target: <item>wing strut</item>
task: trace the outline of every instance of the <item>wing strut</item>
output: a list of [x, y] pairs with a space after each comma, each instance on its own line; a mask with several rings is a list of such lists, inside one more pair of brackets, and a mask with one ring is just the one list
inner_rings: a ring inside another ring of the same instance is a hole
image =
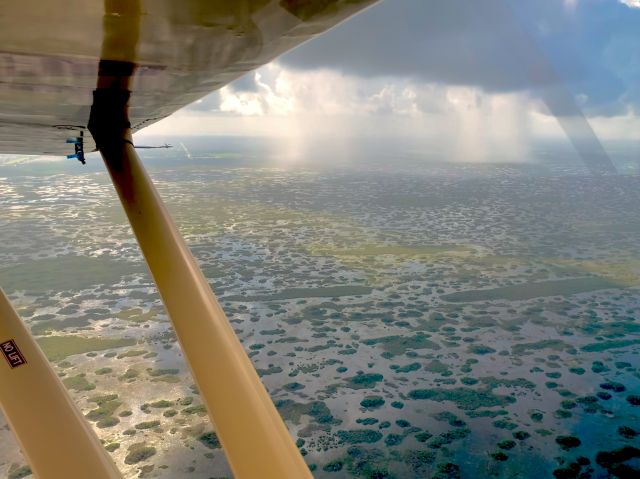
[[41, 350], [9, 302], [4, 293], [0, 288], [0, 349], [4, 358], [0, 358], [0, 404], [7, 419], [35, 476], [42, 479], [84, 478], [99, 479], [122, 479], [121, 475], [88, 423], [77, 408]]
[[128, 111], [131, 83], [136, 67], [135, 61], [139, 29], [140, 5], [136, 2], [125, 3], [115, 0], [107, 0], [105, 4], [104, 31], [102, 54], [88, 127], [102, 156], [166, 308], [183, 351], [236, 479], [312, 479], [311, 474], [252, 364], [190, 251], [178, 231], [151, 180], [137, 156], [132, 140]]
[[[96, 142], [155, 281], [185, 355], [233, 471], [236, 479], [297, 479], [312, 478], [310, 473], [271, 399], [215, 297], [207, 281], [168, 213], [158, 193], [136, 154], [128, 124], [126, 110], [129, 92], [118, 88], [100, 88], [95, 91], [89, 128]], [[115, 65], [107, 65], [104, 69], [111, 69]], [[126, 70], [125, 64], [117, 67]]]

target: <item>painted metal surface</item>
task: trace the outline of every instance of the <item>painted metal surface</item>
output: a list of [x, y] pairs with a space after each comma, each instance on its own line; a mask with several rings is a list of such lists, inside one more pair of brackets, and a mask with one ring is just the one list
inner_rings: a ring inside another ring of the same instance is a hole
[[[215, 425], [217, 433], [235, 477], [239, 479], [303, 479], [312, 477], [270, 397], [197, 264], [177, 229], [131, 144], [121, 142], [101, 149], [106, 165], [153, 276], [203, 400]], [[128, 132], [125, 138], [132, 140]]]
[[36, 477], [43, 479], [89, 478], [96, 479], [116, 479], [122, 477], [90, 426], [75, 405], [59, 378], [9, 302], [4, 293], [0, 288], [0, 350], [4, 358], [0, 358], [0, 405]]
[[[72, 152], [64, 140], [70, 136], [76, 136], [87, 124], [100, 58], [136, 62], [137, 68], [132, 83], [131, 117], [133, 132], [163, 118], [331, 27], [375, 1], [366, 0], [143, 0], [140, 4], [140, 28], [135, 57], [131, 57], [132, 52], [117, 46], [103, 52], [103, 41], [106, 31], [103, 19], [105, 8], [127, 11], [127, 0], [0, 0], [0, 153], [65, 154]], [[130, 15], [137, 17], [139, 12], [129, 11], [113, 21], [123, 21]], [[84, 151], [92, 151], [95, 146], [88, 137]]]
[[[235, 477], [239, 479], [298, 479], [311, 478], [311, 474], [252, 364], [193, 256], [179, 233], [150, 178], [144, 169], [133, 146], [129, 117], [132, 88], [138, 64], [127, 59], [138, 57], [136, 51], [140, 46], [142, 10], [140, 0], [130, 0], [124, 4], [118, 0], [105, 0], [103, 45], [88, 127], [99, 149], [159, 291], [178, 339]], [[111, 57], [113, 51], [121, 52], [121, 57], [116, 59]]]

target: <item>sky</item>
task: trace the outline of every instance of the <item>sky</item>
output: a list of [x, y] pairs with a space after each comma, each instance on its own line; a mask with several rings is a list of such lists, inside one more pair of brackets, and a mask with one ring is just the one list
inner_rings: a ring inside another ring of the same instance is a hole
[[141, 132], [141, 137], [170, 135], [228, 135], [282, 137], [303, 141], [310, 138], [388, 137], [417, 139], [444, 149], [452, 156], [482, 158], [497, 150], [517, 156], [543, 138], [567, 138], [578, 150], [595, 151], [609, 140], [640, 140], [640, 0], [446, 0], [386, 0], [337, 27]]

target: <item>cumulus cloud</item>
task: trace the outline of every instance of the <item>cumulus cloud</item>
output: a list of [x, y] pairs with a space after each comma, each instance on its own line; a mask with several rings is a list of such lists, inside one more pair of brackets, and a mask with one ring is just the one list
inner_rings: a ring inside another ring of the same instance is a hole
[[620, 2], [621, 3], [631, 8], [640, 8], [640, 0], [619, 0]]
[[[466, 129], [473, 129], [474, 135], [500, 138], [510, 136], [521, 138], [521, 132], [526, 131], [527, 115], [539, 107], [524, 93], [486, 92], [476, 87], [428, 83], [400, 77], [382, 77], [365, 80], [359, 76], [328, 69], [305, 71], [292, 69], [273, 62], [244, 79], [241, 84], [233, 83], [182, 113], [204, 114], [203, 104], [209, 105], [210, 123], [219, 126], [222, 119], [235, 121], [242, 117], [242, 126], [250, 122], [253, 128], [262, 121], [274, 125], [273, 134], [301, 134], [306, 128], [309, 134], [329, 135], [400, 134], [423, 137], [437, 137]], [[211, 99], [215, 99], [218, 105], [213, 105]], [[207, 125], [203, 122], [198, 131]], [[287, 128], [281, 128], [285, 121]]]
[[480, 98], [483, 94], [478, 89], [422, 82], [400, 77], [380, 77], [366, 80], [356, 75], [343, 73], [332, 69], [324, 69], [304, 71], [288, 68], [274, 62], [243, 78], [241, 83], [235, 82], [191, 105], [188, 109], [195, 111], [207, 111], [244, 116], [274, 116], [278, 117], [295, 115], [358, 116], [384, 115], [414, 117], [430, 114], [442, 114], [458, 108], [465, 109], [478, 107], [481, 102]]

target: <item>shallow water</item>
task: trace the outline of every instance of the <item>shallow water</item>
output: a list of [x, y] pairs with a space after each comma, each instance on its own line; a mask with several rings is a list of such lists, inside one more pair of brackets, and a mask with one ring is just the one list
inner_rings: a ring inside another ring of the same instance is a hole
[[[639, 448], [640, 410], [628, 398], [640, 393], [640, 295], [640, 246], [636, 229], [611, 227], [636, 222], [638, 177], [585, 177], [577, 173], [561, 177], [517, 167], [442, 167], [407, 174], [371, 169], [367, 171], [219, 167], [198, 164], [151, 170], [163, 195], [316, 477], [550, 477], [555, 470], [603, 478], [618, 470], [597, 453], [629, 446]], [[44, 347], [80, 408], [89, 418], [126, 477], [222, 477], [230, 475], [168, 321], [104, 173], [46, 176], [15, 176], [1, 179], [0, 216], [0, 283]], [[25, 463], [7, 427], [0, 428], [0, 476], [9, 477]], [[555, 440], [562, 436], [576, 436], [581, 444], [567, 448]], [[105, 414], [90, 413], [102, 404]]]

